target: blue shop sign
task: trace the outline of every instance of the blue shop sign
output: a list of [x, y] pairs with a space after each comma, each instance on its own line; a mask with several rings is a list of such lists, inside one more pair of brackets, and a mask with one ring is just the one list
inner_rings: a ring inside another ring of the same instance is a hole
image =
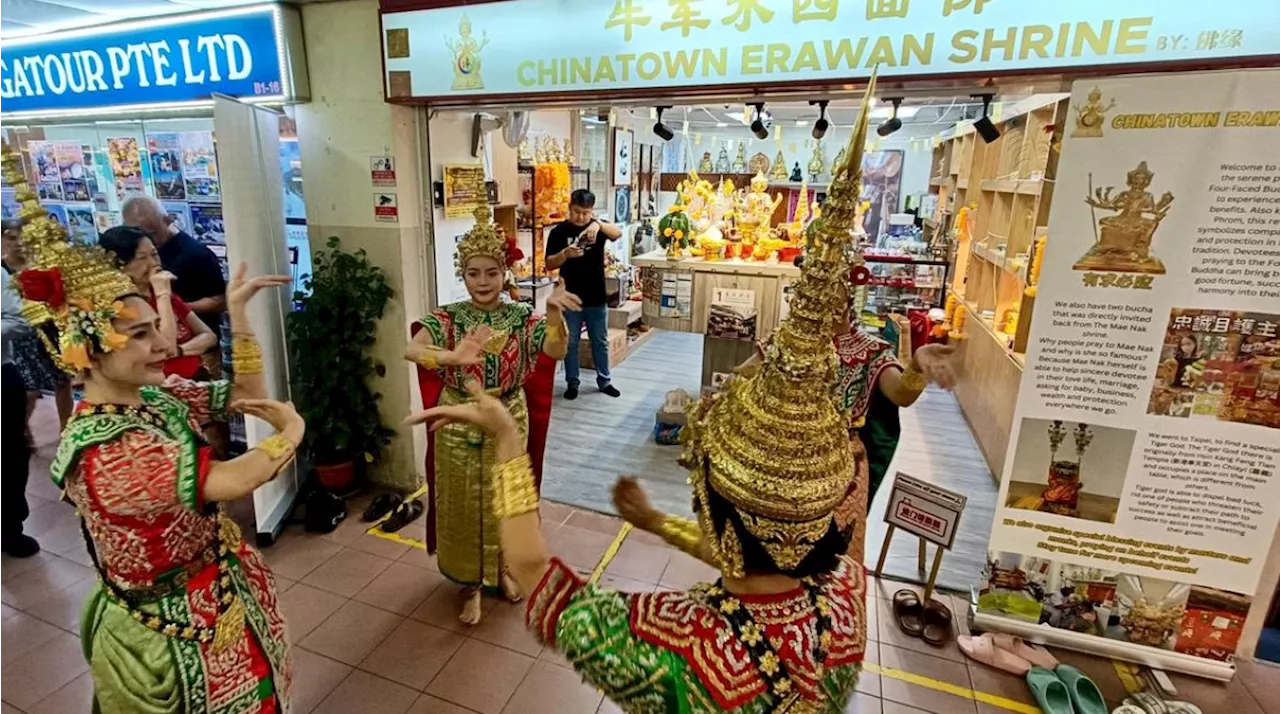
[[277, 6], [271, 5], [216, 12], [154, 19], [7, 41], [0, 52], [0, 97], [5, 117], [89, 113], [106, 109], [180, 104], [208, 100], [214, 92], [254, 101], [290, 101], [296, 99], [288, 49], [285, 45], [285, 20], [296, 20], [296, 12]]

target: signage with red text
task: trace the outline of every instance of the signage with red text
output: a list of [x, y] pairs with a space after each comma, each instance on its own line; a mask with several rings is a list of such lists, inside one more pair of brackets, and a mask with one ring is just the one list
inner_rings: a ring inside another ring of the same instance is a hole
[[895, 476], [885, 517], [887, 523], [948, 549], [952, 546], [960, 517], [967, 502], [967, 497], [899, 472]]

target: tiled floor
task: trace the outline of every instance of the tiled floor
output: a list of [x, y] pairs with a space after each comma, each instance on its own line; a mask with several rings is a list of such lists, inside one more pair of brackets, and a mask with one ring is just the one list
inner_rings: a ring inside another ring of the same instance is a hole
[[[314, 536], [291, 530], [265, 554], [275, 572], [294, 653], [294, 714], [502, 714], [508, 712], [570, 714], [619, 711], [522, 630], [521, 607], [486, 599], [483, 624], [470, 630], [457, 623], [457, 590], [441, 577], [424, 551], [366, 534], [356, 517], [326, 536]], [[0, 714], [75, 714], [88, 711], [93, 686], [77, 640], [79, 605], [94, 576], [69, 505], [55, 502], [56, 492], [46, 479], [49, 444], [33, 468], [27, 529], [46, 550], [28, 561], [3, 558], [0, 574], [3, 626]], [[1028, 705], [1032, 701], [1020, 680], [966, 661], [954, 644], [938, 649], [901, 634], [893, 624], [886, 600], [900, 585], [886, 581], [872, 584], [869, 600], [867, 667], [848, 712], [859, 714], [998, 714], [1009, 710], [954, 693], [974, 690]], [[642, 533], [629, 536], [603, 574], [602, 581], [627, 590], [681, 589], [712, 574], [708, 568]], [[1208, 714], [1280, 714], [1280, 668], [1244, 664], [1234, 682], [1225, 686], [1173, 675], [1180, 692]], [[543, 526], [553, 550], [585, 573], [593, 570], [619, 531], [616, 519], [545, 503]], [[1092, 676], [1115, 705], [1124, 693], [1110, 661], [1060, 651], [1059, 656]], [[402, 533], [420, 539], [424, 529], [420, 520]], [[934, 681], [934, 687], [920, 684], [919, 676]]]

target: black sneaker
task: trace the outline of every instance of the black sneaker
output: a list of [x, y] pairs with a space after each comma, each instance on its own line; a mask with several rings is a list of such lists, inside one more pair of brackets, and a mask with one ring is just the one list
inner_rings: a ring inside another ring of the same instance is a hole
[[579, 392], [578, 387], [574, 386], [569, 386], [566, 390], [563, 397], [567, 400], [573, 400], [577, 398]]
[[611, 384], [601, 387], [599, 391], [611, 397], [617, 398], [621, 396], [619, 390]]
[[37, 541], [33, 538], [29, 536], [21, 534], [17, 534], [6, 539], [2, 549], [5, 554], [15, 558], [25, 558], [33, 556], [40, 551], [40, 547]]

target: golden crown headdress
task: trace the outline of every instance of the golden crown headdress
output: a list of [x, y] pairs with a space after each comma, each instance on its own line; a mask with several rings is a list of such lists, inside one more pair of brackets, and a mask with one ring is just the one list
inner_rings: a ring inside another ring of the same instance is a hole
[[34, 326], [52, 320], [59, 333], [59, 345], [46, 341], [45, 345], [60, 368], [71, 373], [88, 368], [90, 352], [109, 351], [123, 345], [127, 338], [115, 332], [112, 326], [112, 319], [129, 316], [120, 298], [138, 291], [132, 281], [116, 267], [112, 257], [99, 247], [69, 241], [66, 228], [51, 217], [41, 205], [35, 192], [28, 183], [18, 154], [7, 145], [3, 146], [3, 168], [6, 181], [14, 190], [23, 223], [21, 238], [28, 256], [29, 267], [15, 275], [15, 283], [24, 300], [23, 314]]
[[489, 206], [481, 203], [474, 212], [475, 224], [458, 243], [455, 260], [455, 267], [458, 277], [462, 277], [468, 262], [477, 257], [493, 258], [504, 270], [523, 257], [519, 250], [507, 236], [501, 226], [495, 225], [491, 219]]
[[797, 568], [833, 527], [847, 533], [848, 524], [836, 522], [837, 507], [848, 498], [865, 499], [865, 494], [850, 494], [854, 463], [846, 425], [831, 396], [837, 362], [832, 341], [846, 313], [851, 264], [856, 258], [853, 232], [861, 178], [861, 162], [875, 77], [873, 73], [844, 161], [836, 167], [822, 217], [812, 234], [794, 291], [789, 314], [768, 342], [760, 370], [731, 379], [723, 392], [701, 401], [692, 409], [682, 462], [689, 467], [699, 521], [725, 574], [733, 578], [745, 575], [741, 544], [732, 523], [716, 529], [707, 496], [710, 488], [733, 506], [743, 525], [783, 572]]

